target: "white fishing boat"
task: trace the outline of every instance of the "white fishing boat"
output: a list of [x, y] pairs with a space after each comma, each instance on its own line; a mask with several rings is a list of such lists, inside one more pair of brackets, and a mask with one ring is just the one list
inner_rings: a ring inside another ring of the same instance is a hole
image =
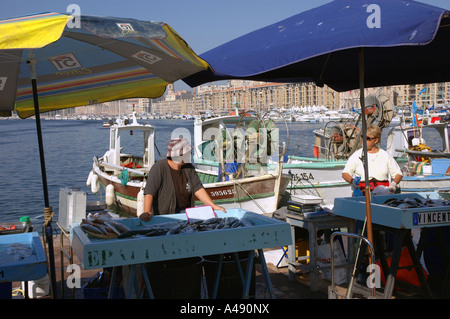
[[[137, 213], [137, 201], [139, 193], [146, 183], [146, 177], [151, 167], [155, 161], [155, 128], [149, 124], [144, 125], [137, 122], [135, 113], [133, 113], [131, 122], [127, 119], [118, 118], [115, 123], [110, 124], [109, 147], [102, 157], [95, 156], [93, 160], [93, 168], [87, 180], [87, 184], [91, 186], [92, 193], [98, 193], [101, 185], [105, 190], [105, 200], [108, 205], [116, 204], [121, 211], [134, 215]], [[127, 135], [138, 135], [139, 133], [143, 138], [142, 149], [139, 154], [124, 153], [124, 150], [127, 146], [125, 139]]]
[[403, 158], [407, 163], [403, 169], [404, 176], [399, 186], [402, 192], [438, 191], [450, 189], [450, 123], [432, 123], [424, 125], [414, 126], [396, 126], [389, 131], [388, 136], [387, 151], [394, 157]]
[[311, 195], [321, 197], [324, 205], [333, 206], [335, 197], [351, 196], [352, 192], [349, 184], [342, 179], [342, 171], [346, 165], [346, 160], [330, 160], [296, 156], [288, 156], [287, 162], [283, 164], [283, 173], [288, 174], [291, 178], [286, 190], [292, 195]]
[[301, 123], [315, 123], [319, 121], [319, 116], [316, 115], [311, 113], [305, 113], [307, 114], [300, 113], [302, 114], [296, 114], [295, 119], [296, 122]]
[[[118, 120], [110, 128], [109, 149], [100, 157], [94, 157], [92, 170], [89, 175], [87, 182], [91, 187], [92, 192], [97, 193], [102, 185], [105, 190], [105, 199], [108, 205], [115, 204], [121, 211], [134, 216], [142, 209], [143, 191], [148, 173], [155, 161], [155, 128], [149, 124], [144, 125], [137, 122], [134, 112], [131, 121]], [[215, 203], [226, 208], [240, 208], [259, 213], [271, 213], [277, 209], [280, 196], [285, 190], [288, 179], [281, 176], [281, 163], [275, 172], [254, 176], [247, 175], [235, 176], [229, 173], [228, 178], [224, 178], [225, 174], [219, 174], [218, 170], [202, 169], [197, 170], [205, 188]], [[129, 147], [124, 142], [127, 135], [138, 135], [140, 132], [143, 137], [142, 150], [131, 154], [123, 151]], [[200, 201], [196, 200], [196, 204], [202, 205]]]

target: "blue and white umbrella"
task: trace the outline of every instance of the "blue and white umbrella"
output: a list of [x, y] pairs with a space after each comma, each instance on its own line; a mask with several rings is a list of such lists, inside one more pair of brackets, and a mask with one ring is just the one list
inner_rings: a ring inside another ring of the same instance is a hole
[[[361, 114], [365, 114], [364, 95], [364, 88], [392, 85], [440, 82], [450, 81], [450, 12], [445, 9], [410, 0], [336, 0], [322, 6], [303, 12], [281, 21], [254, 31], [217, 47], [199, 56], [209, 63], [213, 70], [199, 72], [182, 80], [193, 87], [208, 82], [230, 79], [240, 79], [277, 82], [314, 82], [320, 86], [326, 85], [339, 92], [355, 89], [360, 89]], [[366, 190], [367, 233], [369, 241], [373, 243], [370, 205], [370, 196]], [[367, 159], [366, 130], [366, 118], [362, 115], [363, 155]], [[364, 162], [366, 181], [368, 186], [368, 165]]]

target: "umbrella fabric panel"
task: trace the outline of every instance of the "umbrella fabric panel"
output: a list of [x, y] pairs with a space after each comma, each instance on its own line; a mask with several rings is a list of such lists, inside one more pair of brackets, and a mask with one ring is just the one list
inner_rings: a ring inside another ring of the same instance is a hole
[[[31, 71], [28, 61], [36, 61], [37, 88], [39, 99], [39, 107], [42, 112], [127, 98], [156, 98], [164, 93], [166, 85], [182, 78], [206, 69], [210, 66], [195, 54], [185, 41], [169, 26], [163, 22], [143, 21], [132, 19], [86, 16], [81, 16], [79, 27], [67, 24], [63, 32], [58, 24], [59, 39], [52, 39], [37, 45], [30, 45], [31, 49], [27, 49], [24, 45], [22, 50], [8, 50], [8, 41], [4, 41], [3, 48], [0, 52], [0, 110], [10, 111], [13, 104], [20, 117], [25, 118], [34, 114], [34, 106], [31, 82]], [[30, 38], [34, 39], [37, 32], [47, 33], [48, 21], [67, 19], [69, 16], [52, 13], [7, 20], [3, 24], [0, 20], [0, 27], [7, 26], [9, 32], [12, 25], [17, 28], [16, 37], [27, 38], [31, 32]], [[30, 31], [29, 25], [34, 25], [34, 30]]]
[[[98, 103], [131, 98], [151, 96], [155, 97], [164, 95], [167, 83], [159, 78], [155, 79], [129, 83], [122, 83], [114, 86], [100, 87], [95, 89], [91, 88], [87, 90], [74, 93], [68, 93], [39, 98], [39, 108], [41, 113], [44, 112], [79, 106], [83, 106]], [[34, 109], [34, 104], [33, 99], [28, 99], [24, 101], [16, 103], [16, 109], [21, 118], [26, 118], [35, 114]]]
[[[337, 52], [363, 47], [365, 50], [378, 47], [405, 47], [409, 48], [429, 44], [434, 39], [442, 17], [450, 13], [444, 9], [412, 1], [372, 0], [368, 1], [352, 0], [337, 0], [319, 7], [299, 14], [248, 34], [224, 44], [201, 55], [212, 66], [214, 73], [203, 72], [187, 78], [185, 82], [192, 86], [210, 81], [233, 78], [283, 82], [294, 82], [315, 81], [319, 84], [328, 83], [326, 75], [336, 77], [343, 74], [339, 72], [330, 73], [328, 59]], [[371, 23], [377, 19], [381, 22], [379, 29]], [[344, 86], [339, 91], [357, 88]], [[346, 59], [337, 65], [344, 65]], [[402, 62], [407, 55], [397, 62]], [[377, 62], [381, 61], [378, 57]]]
[[68, 21], [71, 17], [65, 14], [53, 13], [45, 13], [36, 15], [21, 17], [0, 21], [0, 49], [40, 48], [59, 39]]

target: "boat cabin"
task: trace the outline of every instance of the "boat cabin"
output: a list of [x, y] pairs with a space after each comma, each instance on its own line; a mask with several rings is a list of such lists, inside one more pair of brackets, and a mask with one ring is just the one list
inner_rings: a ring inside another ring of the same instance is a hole
[[[103, 163], [112, 167], [123, 167], [140, 170], [149, 171], [155, 160], [154, 152], [155, 142], [155, 128], [149, 124], [139, 124], [136, 119], [134, 112], [132, 118], [131, 124], [128, 119], [119, 119], [110, 127], [109, 150], [103, 155]], [[124, 144], [127, 148], [132, 146], [131, 143], [121, 143], [124, 138], [125, 140], [125, 135], [132, 136], [136, 136], [136, 139], [133, 138], [133, 144], [141, 153], [132, 152], [133, 156], [129, 153], [129, 149], [124, 149]], [[140, 134], [142, 138], [139, 142], [137, 140]], [[125, 150], [125, 153], [121, 153]]]
[[450, 123], [434, 123], [421, 126], [398, 126], [391, 128], [388, 134], [387, 147], [387, 151], [393, 158], [404, 156], [405, 150], [411, 150], [412, 147], [421, 144], [431, 147], [425, 151], [430, 151], [436, 155], [445, 155], [445, 153], [449, 154], [450, 150]]
[[388, 135], [386, 151], [395, 158], [405, 158], [408, 162], [407, 169], [404, 173], [408, 176], [421, 175], [446, 175], [450, 173], [450, 123], [435, 123], [421, 126], [396, 126], [389, 131]]
[[278, 140], [278, 133], [276, 129], [276, 125], [270, 120], [261, 120], [254, 116], [247, 116], [229, 115], [216, 118], [206, 119], [196, 119], [194, 123], [194, 163], [217, 162], [256, 163], [267, 161], [263, 156], [269, 156], [277, 152]]
[[223, 176], [223, 173], [227, 173], [234, 174], [234, 177], [238, 177], [252, 176], [263, 171], [267, 171], [267, 165], [270, 157], [278, 153], [278, 131], [274, 122], [268, 119], [264, 120], [250, 114], [245, 114], [241, 115], [229, 115], [208, 119], [197, 118], [194, 123], [194, 148], [193, 161], [200, 170], [206, 170], [218, 172], [219, 176]]

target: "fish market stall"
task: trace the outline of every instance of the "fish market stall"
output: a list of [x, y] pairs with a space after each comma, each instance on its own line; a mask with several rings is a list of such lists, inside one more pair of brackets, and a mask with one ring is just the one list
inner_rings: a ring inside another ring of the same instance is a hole
[[39, 279], [43, 277], [47, 274], [47, 264], [46, 257], [38, 232], [28, 232], [26, 233], [19, 233], [0, 236], [0, 282], [27, 281]]
[[[432, 298], [431, 292], [421, 265], [419, 261], [421, 257], [428, 231], [432, 228], [437, 229], [450, 225], [450, 201], [443, 199], [435, 192], [372, 196], [371, 210], [374, 233], [374, 243], [375, 251], [379, 256], [383, 273], [387, 274], [385, 283], [384, 298], [391, 298], [396, 277], [403, 247], [407, 247], [411, 261], [416, 272], [420, 287], [425, 296]], [[336, 198], [333, 212], [337, 215], [364, 221], [366, 216], [366, 205], [364, 197], [353, 197], [349, 198]], [[383, 246], [381, 232], [388, 232], [394, 236], [390, 268], [384, 253], [380, 253]], [[412, 231], [416, 229], [420, 229], [420, 238], [416, 249], [413, 243]], [[450, 266], [446, 263], [447, 275], [450, 275]], [[443, 241], [438, 245], [447, 245]], [[449, 260], [447, 255], [442, 260]]]
[[[113, 275], [118, 266], [133, 265], [133, 274], [136, 269], [141, 269], [150, 296], [152, 296], [151, 288], [147, 278], [146, 270], [142, 265], [146, 263], [210, 255], [249, 251], [249, 259], [247, 270], [244, 279], [244, 287], [248, 286], [250, 271], [254, 256], [254, 250], [258, 252], [269, 291], [271, 292], [271, 285], [262, 249], [283, 246], [291, 243], [290, 228], [287, 223], [258, 214], [240, 209], [230, 209], [225, 213], [216, 211], [216, 217], [205, 220], [188, 221], [186, 214], [157, 215], [152, 218], [150, 222], [143, 222], [136, 218], [115, 220], [121, 224], [119, 234], [98, 238], [89, 227], [84, 226], [83, 222], [73, 228], [71, 234], [71, 246], [78, 257], [82, 266], [86, 269], [113, 267]], [[216, 283], [213, 295], [218, 291]], [[219, 261], [218, 272], [221, 270]]]

